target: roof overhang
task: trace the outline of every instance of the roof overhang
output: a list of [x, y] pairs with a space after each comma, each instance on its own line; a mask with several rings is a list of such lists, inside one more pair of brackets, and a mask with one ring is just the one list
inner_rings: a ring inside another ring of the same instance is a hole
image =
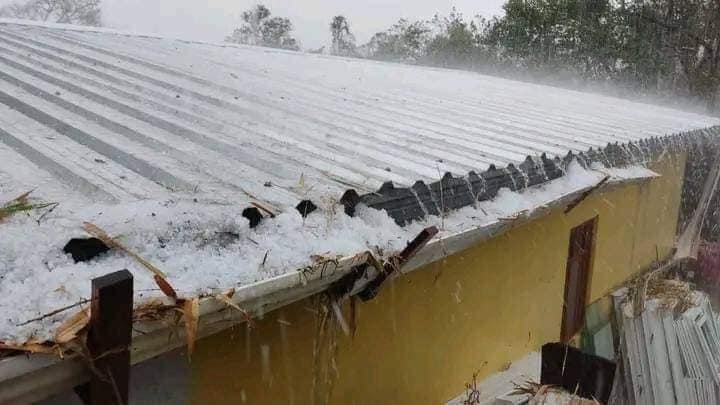
[[[89, 379], [89, 374], [80, 356], [68, 356], [63, 359], [47, 354], [31, 354], [0, 359], [0, 403], [22, 403], [33, 402], [70, 389]], [[335, 261], [330, 268], [327, 263], [319, 263], [311, 271], [292, 272], [237, 289], [232, 298], [233, 303], [255, 315], [260, 315], [327, 290], [356, 266], [366, 263], [372, 254], [367, 251]], [[598, 187], [591, 185], [572, 190], [530, 212], [520, 213], [512, 219], [503, 219], [432, 240], [413, 258], [403, 268], [403, 274], [413, 271], [547, 215], [554, 211], [563, 209], [587, 196], [589, 191], [601, 190], [605, 191], [632, 184], [642, 183], [659, 175], [647, 170], [647, 174], [628, 178], [612, 178]], [[136, 364], [182, 347], [186, 344], [185, 328], [181, 326], [171, 327], [166, 322], [143, 322], [141, 328], [144, 332], [133, 337], [131, 352], [131, 364]], [[209, 336], [245, 321], [245, 316], [222, 302], [210, 297], [201, 300], [198, 337]]]

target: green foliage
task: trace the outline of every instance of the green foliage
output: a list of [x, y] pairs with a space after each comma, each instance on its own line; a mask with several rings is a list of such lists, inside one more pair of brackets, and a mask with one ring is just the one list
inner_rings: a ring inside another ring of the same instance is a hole
[[334, 17], [330, 25], [330, 29], [332, 41], [331, 53], [334, 55], [347, 56], [357, 56], [357, 54], [355, 38], [350, 29], [347, 19], [342, 14]]
[[374, 35], [368, 43], [360, 47], [362, 55], [370, 58], [399, 61], [534, 77], [540, 76], [559, 83], [576, 82], [619, 85], [628, 94], [645, 93], [670, 99], [679, 95], [688, 96], [704, 102], [711, 109], [716, 109], [720, 85], [720, 2], [711, 0], [508, 0], [504, 7], [505, 15], [488, 20], [480, 18], [467, 20], [454, 9], [448, 16], [436, 16], [430, 21], [410, 22], [402, 19], [387, 30]]
[[297, 41], [291, 34], [293, 26], [289, 19], [278, 17], [271, 17], [271, 13], [269, 9], [263, 5], [259, 4], [253, 8], [242, 13], [243, 25], [233, 31], [234, 32], [224, 40], [228, 42], [277, 48], [295, 50], [299, 50], [299, 45]]
[[460, 13], [453, 9], [449, 16], [443, 17], [436, 15], [432, 22], [438, 33], [427, 43], [425, 56], [427, 60], [434, 64], [438, 64], [444, 66], [455, 67], [467, 65], [471, 65], [474, 61], [473, 57], [476, 53], [479, 37], [479, 31], [478, 27], [474, 21], [466, 22]]
[[376, 33], [371, 39], [363, 48], [362, 53], [368, 57], [375, 59], [399, 61], [412, 63], [417, 61], [424, 55], [426, 46], [430, 38], [431, 29], [428, 23], [423, 21], [411, 22], [401, 18], [397, 23], [390, 27], [387, 31]]

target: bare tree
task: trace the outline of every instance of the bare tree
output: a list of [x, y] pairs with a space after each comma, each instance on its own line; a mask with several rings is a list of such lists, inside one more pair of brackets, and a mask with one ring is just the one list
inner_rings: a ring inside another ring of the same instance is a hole
[[81, 25], [96, 26], [102, 26], [100, 4], [102, 0], [30, 0], [24, 3], [18, 2], [7, 5], [0, 8], [0, 17], [5, 17]]

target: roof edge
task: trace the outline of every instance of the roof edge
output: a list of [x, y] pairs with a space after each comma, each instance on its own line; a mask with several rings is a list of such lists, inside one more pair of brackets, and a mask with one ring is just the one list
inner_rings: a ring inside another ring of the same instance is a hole
[[[358, 266], [368, 263], [371, 252], [364, 252], [335, 261], [329, 269], [327, 263], [319, 263], [313, 266], [239, 288], [231, 299], [233, 303], [254, 315], [260, 315], [296, 302], [327, 290]], [[0, 403], [11, 402], [34, 402], [72, 388], [90, 378], [79, 356], [69, 356], [62, 360], [47, 354], [34, 354], [30, 356], [16, 356], [0, 360]], [[418, 269], [544, 216], [558, 209], [562, 209], [594, 187], [589, 186], [571, 191], [544, 206], [513, 220], [499, 220], [489, 224], [432, 240], [402, 269], [404, 274]], [[187, 345], [184, 327], [170, 327], [165, 322], [143, 322], [144, 334], [134, 336], [131, 349], [131, 364], [134, 365]], [[212, 297], [201, 299], [198, 338], [209, 336], [246, 321], [246, 317], [234, 309]], [[605, 190], [645, 181], [648, 177], [610, 181], [601, 186]]]
[[257, 46], [221, 41], [205, 41], [177, 35], [170, 35], [148, 32], [134, 31], [126, 29], [69, 24], [13, 18], [0, 17], [0, 25], [15, 25], [19, 26], [43, 28], [58, 30], [96, 33], [132, 37], [179, 41], [187, 43], [223, 47], [233, 47], [251, 49], [266, 51], [270, 49], [274, 51], [297, 54], [298, 53], [307, 53], [302, 51], [295, 51], [286, 49]]
[[518, 164], [511, 163], [503, 168], [492, 165], [484, 172], [471, 171], [464, 177], [455, 177], [449, 172], [444, 174], [440, 180], [427, 184], [420, 180], [410, 187], [397, 187], [391, 182], [387, 182], [374, 192], [360, 195], [353, 189], [348, 189], [339, 201], [345, 206], [345, 212], [352, 217], [356, 205], [361, 202], [372, 208], [383, 210], [401, 226], [431, 215], [438, 215], [495, 198], [500, 188], [508, 188], [513, 191], [518, 191], [554, 180], [565, 175], [568, 165], [575, 159], [586, 169], [598, 162], [606, 167], [620, 167], [644, 163], [652, 159], [664, 150], [681, 148], [685, 142], [694, 142], [705, 137], [720, 136], [720, 125], [657, 138], [651, 137], [636, 142], [618, 143], [609, 143], [604, 148], [592, 149], [578, 153], [569, 152], [566, 156], [549, 158], [544, 154], [537, 156], [527, 156], [525, 160]]

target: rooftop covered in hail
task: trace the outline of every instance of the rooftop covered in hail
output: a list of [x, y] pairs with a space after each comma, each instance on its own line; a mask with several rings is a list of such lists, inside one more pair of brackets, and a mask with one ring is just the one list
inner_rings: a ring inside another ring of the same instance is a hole
[[[117, 249], [90, 261], [76, 262], [62, 249], [72, 237], [88, 237], [83, 222], [95, 224], [158, 269], [181, 297], [206, 297], [199, 312], [204, 316], [225, 308], [226, 302], [210, 299], [233, 289], [232, 302], [268, 308], [323, 290], [368, 255], [382, 259], [395, 253], [426, 226], [438, 225], [442, 249], [432, 242], [411, 267], [451, 254], [507, 226], [507, 218], [522, 212], [526, 219], [548, 207], [568, 201], [609, 177], [611, 182], [630, 181], [655, 175], [641, 165], [654, 153], [680, 145], [693, 137], [717, 134], [720, 119], [637, 102], [471, 73], [226, 44], [199, 43], [91, 28], [0, 19], [0, 203], [32, 190], [28, 202], [42, 208], [10, 215], [0, 223], [0, 338], [7, 346], [56, 341], [56, 331], [74, 311], [53, 312], [88, 300], [90, 278], [127, 267], [135, 277], [136, 305], [164, 296], [147, 270], [135, 257]], [[162, 350], [156, 348], [133, 356], [134, 363]]]

